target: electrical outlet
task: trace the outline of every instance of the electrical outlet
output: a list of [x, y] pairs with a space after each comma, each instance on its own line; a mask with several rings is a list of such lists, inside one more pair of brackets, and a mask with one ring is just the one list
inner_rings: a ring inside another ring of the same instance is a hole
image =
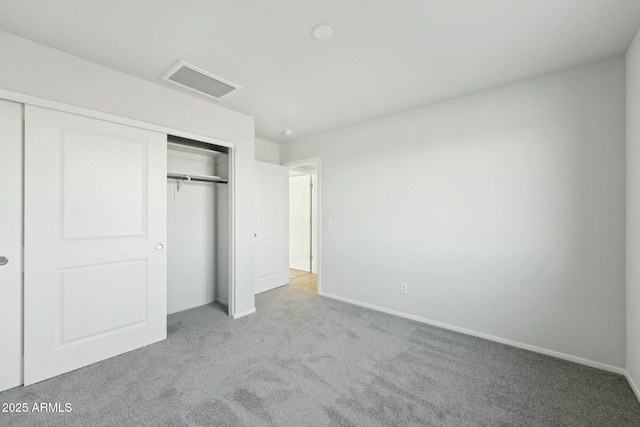
[[404, 282], [401, 282], [400, 287], [400, 292], [403, 294], [408, 294], [408, 283]]

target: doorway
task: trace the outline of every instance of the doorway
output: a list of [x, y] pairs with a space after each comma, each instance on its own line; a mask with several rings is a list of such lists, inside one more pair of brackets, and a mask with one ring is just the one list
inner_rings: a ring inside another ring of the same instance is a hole
[[288, 169], [289, 223], [289, 249], [288, 253], [289, 273], [289, 285], [293, 288], [314, 294], [320, 294], [319, 272], [320, 260], [320, 240], [318, 223], [320, 200], [319, 196], [320, 182], [320, 162], [319, 157], [285, 164]]

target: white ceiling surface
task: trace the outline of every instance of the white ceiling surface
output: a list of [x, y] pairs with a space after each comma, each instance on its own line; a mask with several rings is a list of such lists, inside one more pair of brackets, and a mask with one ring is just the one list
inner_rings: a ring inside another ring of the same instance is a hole
[[[278, 142], [300, 138], [358, 122], [623, 53], [640, 27], [640, 0], [324, 0], [320, 1], [284, 0], [121, 0], [99, 1], [73, 0], [0, 0], [0, 29], [181, 91], [159, 79], [179, 58], [243, 86], [243, 90], [215, 103], [256, 117], [256, 137]], [[321, 42], [311, 38], [311, 28], [323, 22], [334, 26], [334, 38]], [[294, 135], [288, 139], [281, 134], [283, 129], [294, 129]]]

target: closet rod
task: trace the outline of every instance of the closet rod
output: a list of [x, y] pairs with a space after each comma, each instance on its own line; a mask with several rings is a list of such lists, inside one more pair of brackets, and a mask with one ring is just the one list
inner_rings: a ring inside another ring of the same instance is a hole
[[209, 182], [227, 184], [229, 179], [215, 176], [192, 175], [172, 173], [168, 173], [167, 176], [168, 179], [174, 179], [182, 181], [190, 181]]

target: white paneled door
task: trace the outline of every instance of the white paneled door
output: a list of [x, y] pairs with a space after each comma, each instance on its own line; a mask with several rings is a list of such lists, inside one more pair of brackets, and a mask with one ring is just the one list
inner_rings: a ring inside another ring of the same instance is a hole
[[26, 105], [25, 113], [25, 241], [24, 384], [28, 385], [161, 340], [166, 338], [166, 168], [166, 135], [113, 123]]
[[289, 183], [289, 268], [310, 272], [312, 271], [311, 258], [312, 229], [311, 216], [311, 175], [290, 176]]
[[284, 285], [288, 283], [287, 252], [287, 231], [286, 227], [287, 219], [287, 198], [286, 189], [287, 169], [282, 166], [261, 162], [256, 162], [256, 188], [257, 192], [256, 211], [256, 235], [255, 262], [256, 280], [254, 289], [256, 294]]
[[0, 391], [22, 385], [22, 306], [22, 140], [22, 105], [0, 100], [0, 183], [2, 183], [2, 196], [0, 200], [0, 340]]

